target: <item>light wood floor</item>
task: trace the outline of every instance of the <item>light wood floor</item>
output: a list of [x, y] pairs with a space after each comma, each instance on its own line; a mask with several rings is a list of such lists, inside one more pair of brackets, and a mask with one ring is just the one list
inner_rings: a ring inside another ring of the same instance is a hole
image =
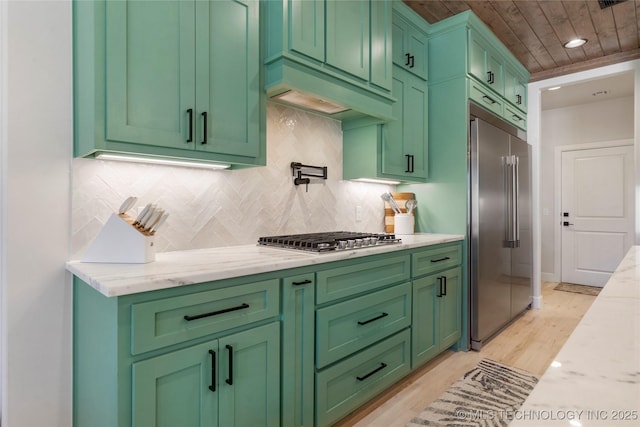
[[528, 311], [487, 344], [480, 351], [458, 352], [447, 351], [398, 383], [363, 407], [343, 419], [334, 426], [383, 427], [402, 427], [426, 407], [461, 376], [470, 370], [483, 358], [488, 358], [504, 364], [526, 370], [537, 375], [542, 375], [596, 297], [592, 296], [553, 290], [556, 283], [544, 282], [542, 286], [543, 309]]

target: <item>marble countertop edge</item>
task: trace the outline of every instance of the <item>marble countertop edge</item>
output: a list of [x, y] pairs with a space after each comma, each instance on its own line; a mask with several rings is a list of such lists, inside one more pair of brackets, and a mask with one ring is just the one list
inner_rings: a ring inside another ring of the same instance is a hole
[[415, 234], [400, 237], [403, 243], [359, 249], [339, 251], [321, 254], [253, 245], [243, 245], [158, 253], [154, 262], [143, 264], [84, 263], [78, 260], [71, 260], [66, 263], [66, 269], [104, 295], [110, 297], [170, 288], [257, 274], [375, 255], [463, 240], [465, 236], [442, 234]]

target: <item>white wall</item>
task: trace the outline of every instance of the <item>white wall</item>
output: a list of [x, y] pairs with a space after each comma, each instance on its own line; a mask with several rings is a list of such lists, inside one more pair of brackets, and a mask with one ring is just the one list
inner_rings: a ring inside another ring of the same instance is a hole
[[4, 233], [2, 237], [2, 383], [2, 426], [12, 427], [71, 426], [71, 344], [70, 337], [71, 305], [70, 278], [63, 268], [69, 252], [71, 120], [71, 3], [67, 1], [10, 1], [3, 5], [2, 44], [4, 49], [2, 60], [3, 87], [2, 172], [2, 216]]
[[[571, 84], [626, 72], [635, 72], [634, 111], [640, 112], [640, 60], [635, 60], [581, 72], [567, 75], [528, 84], [528, 119], [527, 140], [532, 146], [533, 168], [532, 174], [533, 184], [533, 208], [534, 216], [533, 220], [534, 236], [534, 275], [533, 279], [534, 295], [534, 307], [542, 306], [541, 289], [541, 258], [542, 254], [541, 231], [541, 212], [540, 189], [541, 175], [547, 171], [542, 169], [541, 159], [542, 129], [541, 92], [550, 87]], [[640, 236], [640, 178], [640, 167], [636, 167], [636, 235]], [[640, 165], [640, 151], [638, 147], [640, 143], [640, 114], [636, 113], [634, 117], [634, 129], [633, 137], [636, 149], [636, 165]], [[636, 244], [640, 243], [638, 236]]]
[[540, 152], [542, 173], [540, 177], [541, 229], [541, 264], [543, 279], [558, 281], [560, 273], [556, 258], [555, 247], [555, 230], [558, 219], [556, 215], [555, 172], [555, 148], [559, 146], [632, 139], [634, 134], [634, 96], [575, 106], [541, 111], [541, 148]]
[[[267, 108], [267, 167], [220, 171], [82, 159], [73, 159], [72, 258], [79, 259], [111, 214], [129, 194], [139, 196], [139, 207], [149, 202], [156, 203], [171, 214], [156, 237], [156, 247], [158, 252], [244, 244], [255, 244], [259, 236], [338, 230], [380, 232], [384, 231], [384, 204], [379, 195], [386, 191], [393, 191], [393, 186], [342, 181], [342, 135], [341, 122], [269, 102]], [[307, 191], [304, 185], [294, 186], [290, 164], [294, 161], [328, 168], [328, 180], [313, 180]], [[362, 206], [362, 220], [356, 221], [355, 206]]]

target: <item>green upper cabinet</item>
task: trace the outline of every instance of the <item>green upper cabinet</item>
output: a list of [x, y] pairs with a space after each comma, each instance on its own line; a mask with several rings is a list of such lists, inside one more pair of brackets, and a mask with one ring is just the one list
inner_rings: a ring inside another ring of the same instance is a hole
[[504, 95], [504, 81], [502, 60], [487, 41], [474, 29], [469, 29], [469, 50], [468, 73], [500, 95]]
[[395, 65], [394, 70], [394, 95], [398, 100], [394, 105], [394, 115], [397, 120], [384, 125], [382, 139], [382, 176], [395, 176], [402, 180], [426, 180], [427, 176], [428, 154], [428, 91], [426, 82]]
[[427, 63], [428, 51], [428, 38], [427, 33], [411, 22], [413, 12], [404, 4], [400, 2], [395, 2], [393, 14], [393, 63], [398, 66], [426, 80], [428, 73]]
[[504, 95], [505, 99], [521, 111], [525, 113], [527, 112], [527, 84], [526, 77], [511, 67], [507, 66], [505, 68], [505, 86]]
[[425, 182], [428, 177], [428, 127], [427, 38], [427, 24], [402, 2], [393, 2], [393, 61], [392, 94], [396, 101], [392, 106], [393, 120], [382, 125], [361, 126], [343, 123], [343, 179], [382, 179], [405, 182]]
[[345, 108], [341, 111], [324, 113], [334, 118], [348, 120], [372, 117], [378, 122], [391, 121], [391, 105], [393, 101], [391, 94], [392, 5], [390, 0], [266, 0], [265, 4], [265, 86], [268, 96], [275, 101], [313, 110], [309, 105], [303, 106], [281, 96], [291, 91], [301, 92], [315, 100], [327, 101]]
[[325, 0], [291, 0], [288, 4], [290, 15], [290, 47], [291, 51], [304, 55], [312, 59], [324, 63], [325, 53]]
[[366, 1], [326, 1], [326, 64], [341, 70], [365, 81], [369, 81], [370, 59], [370, 3]]
[[387, 124], [349, 128], [343, 127], [343, 179], [385, 179], [406, 182], [424, 182], [428, 178], [428, 91], [427, 82], [394, 64], [393, 83], [393, 93], [397, 100], [393, 107], [395, 120]]
[[265, 165], [265, 98], [261, 95], [260, 12], [258, 0], [176, 1], [133, 1], [74, 2], [74, 42], [75, 156], [93, 156], [102, 152], [182, 158], [245, 165]]

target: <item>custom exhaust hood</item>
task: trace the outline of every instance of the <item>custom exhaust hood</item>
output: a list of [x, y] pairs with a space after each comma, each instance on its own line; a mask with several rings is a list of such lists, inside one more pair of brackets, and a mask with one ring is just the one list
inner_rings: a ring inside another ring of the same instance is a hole
[[394, 120], [391, 108], [395, 100], [392, 95], [391, 21], [392, 1], [364, 2], [294, 2], [287, 0], [273, 0], [265, 3], [264, 24], [264, 86], [269, 100], [314, 112], [343, 121], [353, 121], [359, 123], [382, 123]]
[[281, 57], [271, 62], [266, 64], [266, 77], [265, 87], [269, 100], [325, 115], [329, 117], [344, 121], [361, 119], [372, 123], [376, 122], [382, 123], [394, 120], [392, 113], [392, 105], [395, 100], [390, 94], [346, 77], [340, 73], [332, 72], [323, 72], [315, 68], [288, 58]]

